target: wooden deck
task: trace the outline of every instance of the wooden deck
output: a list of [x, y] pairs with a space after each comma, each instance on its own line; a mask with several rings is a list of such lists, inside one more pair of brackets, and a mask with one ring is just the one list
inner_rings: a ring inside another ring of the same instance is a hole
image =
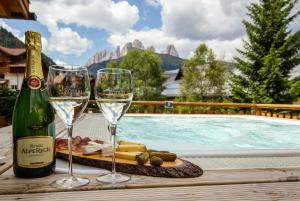
[[160, 178], [132, 175], [132, 180], [128, 182], [114, 185], [102, 184], [95, 181], [97, 175], [93, 174], [83, 175], [91, 179], [91, 183], [87, 186], [73, 190], [64, 190], [52, 188], [48, 185], [54, 180], [63, 175], [57, 173], [47, 177], [35, 179], [21, 179], [14, 177], [11, 167], [12, 158], [11, 157], [11, 127], [0, 128], [0, 154], [6, 156], [6, 164], [0, 167], [0, 200], [6, 201], [15, 200], [53, 200], [108, 200], [112, 201], [117, 200], [130, 200], [132, 201], [143, 200], [224, 200], [300, 200], [300, 184], [298, 176], [300, 176], [300, 166], [291, 168], [284, 167], [270, 168], [232, 169], [204, 169], [204, 175], [198, 178], [178, 179]]

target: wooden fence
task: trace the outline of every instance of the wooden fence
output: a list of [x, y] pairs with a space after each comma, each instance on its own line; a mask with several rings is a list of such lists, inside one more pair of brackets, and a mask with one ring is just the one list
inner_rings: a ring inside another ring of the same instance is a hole
[[[193, 102], [159, 101], [133, 101], [130, 108], [128, 112], [131, 113], [163, 113], [186, 114], [199, 114], [203, 113], [214, 114], [249, 114], [266, 116], [279, 117], [294, 118], [294, 119], [298, 118], [298, 111], [300, 111], [300, 104], [265, 104], [243, 103], [225, 103], [203, 102]], [[89, 106], [93, 107], [89, 109], [96, 113], [98, 109], [94, 100], [90, 100]]]

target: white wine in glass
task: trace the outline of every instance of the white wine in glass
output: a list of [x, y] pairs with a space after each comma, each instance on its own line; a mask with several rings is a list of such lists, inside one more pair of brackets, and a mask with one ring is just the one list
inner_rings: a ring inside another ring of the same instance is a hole
[[110, 69], [102, 69], [97, 72], [97, 77], [95, 87], [95, 96], [97, 104], [102, 112], [103, 115], [108, 122], [112, 140], [112, 147], [113, 151], [112, 162], [112, 172], [109, 174], [97, 177], [97, 181], [107, 183], [115, 183], [124, 182], [130, 180], [129, 176], [117, 173], [116, 172], [115, 158], [116, 142], [116, 132], [117, 124], [121, 117], [125, 114], [131, 103], [133, 96], [133, 88], [132, 83], [131, 72], [128, 70], [116, 68]]
[[49, 101], [55, 110], [57, 114], [61, 119], [67, 127], [68, 135], [69, 166], [68, 177], [62, 178], [55, 181], [50, 185], [57, 188], [65, 188], [69, 189], [87, 185], [90, 181], [86, 178], [76, 177], [73, 175], [72, 164], [72, 135], [73, 125], [75, 121], [79, 118], [86, 107], [88, 103], [90, 95], [90, 85], [88, 72], [86, 68], [80, 67], [69, 66], [60, 65], [50, 66], [48, 76], [48, 87]]

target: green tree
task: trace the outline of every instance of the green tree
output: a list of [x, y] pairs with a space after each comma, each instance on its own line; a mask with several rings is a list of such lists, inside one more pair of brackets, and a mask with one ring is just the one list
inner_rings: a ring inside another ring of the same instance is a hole
[[300, 57], [299, 53], [300, 47], [300, 31], [293, 33], [288, 28], [289, 24], [300, 14], [300, 12], [290, 15], [291, 11], [298, 0], [260, 0], [259, 3], [253, 3], [247, 7], [250, 20], [243, 20], [243, 24], [245, 25], [248, 39], [243, 41], [243, 50], [238, 50], [242, 57], [235, 57], [236, 66], [240, 73], [232, 74], [232, 89], [233, 101], [238, 102], [269, 103], [280, 103], [292, 101], [289, 92], [290, 85], [288, 80], [291, 69], [300, 63]]
[[299, 76], [297, 77], [296, 77], [290, 81], [290, 86], [289, 93], [292, 97], [294, 99], [298, 98], [299, 96], [300, 98], [300, 76]]
[[214, 52], [203, 43], [198, 46], [193, 57], [185, 61], [182, 69], [183, 73], [183, 78], [181, 88], [180, 87], [182, 97], [179, 99], [190, 101], [204, 101], [213, 100], [218, 101], [224, 97], [225, 93], [224, 89], [227, 76], [227, 69], [223, 62], [217, 60]]
[[116, 60], [110, 60], [107, 64], [106, 62], [105, 68], [117, 68], [118, 66], [118, 62], [117, 64]]
[[134, 100], [160, 100], [164, 98], [161, 94], [164, 89], [163, 84], [166, 79], [164, 76], [163, 71], [161, 67], [162, 62], [159, 56], [149, 50], [142, 51], [137, 49], [133, 49], [124, 57], [123, 57], [120, 63], [121, 68], [123, 68], [131, 70], [134, 82], [135, 91], [134, 96]]
[[14, 107], [15, 102], [17, 97], [17, 93], [16, 91], [12, 91], [8, 89], [0, 89], [0, 116], [4, 116], [9, 119], [11, 119]]

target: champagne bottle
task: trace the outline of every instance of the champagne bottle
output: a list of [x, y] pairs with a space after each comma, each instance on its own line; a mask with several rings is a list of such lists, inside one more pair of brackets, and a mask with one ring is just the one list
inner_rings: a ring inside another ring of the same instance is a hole
[[25, 44], [27, 53], [26, 62], [26, 68], [22, 85], [22, 87], [14, 107], [12, 127], [13, 127], [13, 167], [15, 176], [25, 178], [41, 177], [49, 175], [54, 172], [55, 166], [55, 141], [54, 112], [48, 100], [48, 96], [45, 87], [45, 83], [42, 69], [41, 56], [41, 37], [39, 33], [30, 31], [25, 32]]

